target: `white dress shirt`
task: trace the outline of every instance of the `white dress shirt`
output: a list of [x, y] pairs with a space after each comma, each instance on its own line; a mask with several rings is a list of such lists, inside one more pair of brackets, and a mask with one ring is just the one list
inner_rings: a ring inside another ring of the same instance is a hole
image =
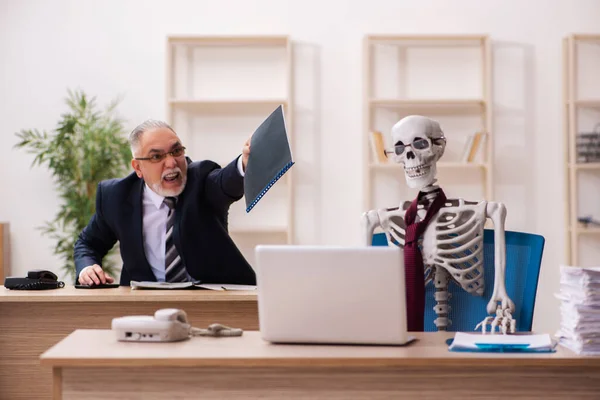
[[[163, 203], [165, 197], [155, 193], [146, 183], [144, 186], [142, 203], [143, 207], [143, 239], [145, 255], [157, 280], [160, 282], [165, 282], [165, 269], [166, 225], [169, 209], [167, 205]], [[238, 170], [243, 177], [244, 175], [241, 155], [237, 162]]]

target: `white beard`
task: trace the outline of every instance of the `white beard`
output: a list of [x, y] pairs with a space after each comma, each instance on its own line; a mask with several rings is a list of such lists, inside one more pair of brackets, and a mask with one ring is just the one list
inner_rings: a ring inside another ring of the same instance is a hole
[[163, 188], [160, 182], [158, 183], [151, 184], [150, 186], [153, 191], [161, 196], [166, 197], [176, 197], [180, 195], [183, 191], [185, 187], [187, 180], [187, 173], [182, 179], [182, 183], [180, 187], [176, 189], [167, 189]]

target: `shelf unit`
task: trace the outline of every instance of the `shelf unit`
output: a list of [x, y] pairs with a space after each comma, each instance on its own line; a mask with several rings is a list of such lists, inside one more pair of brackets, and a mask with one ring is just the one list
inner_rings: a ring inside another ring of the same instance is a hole
[[[194, 160], [210, 159], [224, 166], [240, 154], [244, 143], [265, 118], [280, 105], [283, 105], [291, 150], [294, 151], [292, 129], [293, 124], [292, 43], [288, 36], [168, 36], [166, 48], [166, 117], [187, 147], [189, 156]], [[293, 173], [291, 169], [250, 212], [246, 214], [244, 198], [232, 205], [229, 215], [229, 233], [248, 261], [254, 264], [254, 247], [259, 244], [294, 244], [294, 212]]]
[[[600, 34], [571, 34], [563, 39], [563, 93], [565, 181], [565, 205], [566, 235], [565, 241], [566, 253], [566, 264], [571, 265], [597, 265], [597, 258], [600, 253], [596, 250], [591, 253], [588, 261], [584, 260], [582, 251], [585, 246], [583, 241], [590, 240], [592, 249], [597, 248], [599, 243], [600, 228], [593, 225], [586, 227], [578, 221], [578, 217], [591, 214], [595, 220], [600, 220], [600, 208], [598, 204], [600, 197], [600, 162], [578, 162], [576, 144], [577, 134], [581, 132], [591, 132], [596, 124], [600, 124], [600, 79], [597, 72], [600, 68]], [[585, 196], [579, 195], [583, 190], [587, 191]]]
[[[408, 195], [401, 164], [379, 163], [373, 155], [369, 136], [372, 131], [383, 132], [386, 148], [392, 147], [390, 132], [393, 124], [408, 115], [417, 114], [428, 116], [439, 121], [447, 138], [446, 152], [438, 163], [438, 182], [450, 196], [469, 198], [469, 194], [447, 192], [446, 185], [461, 175], [478, 175], [479, 199], [493, 200], [493, 177], [492, 92], [491, 88], [492, 68], [490, 38], [486, 35], [435, 36], [431, 35], [403, 36], [368, 35], [364, 39], [363, 61], [364, 79], [364, 114], [363, 143], [365, 166], [364, 181], [364, 210], [396, 206], [389, 201], [394, 198], [388, 194], [388, 200], [379, 200], [376, 192], [387, 191], [383, 186], [404, 186], [401, 196]], [[460, 150], [464, 151], [467, 136], [478, 131], [488, 133], [476, 159], [472, 162], [463, 162], [458, 154]], [[395, 201], [413, 199], [413, 197], [399, 197]], [[456, 76], [450, 77], [448, 70], [454, 70]], [[453, 179], [444, 179], [448, 173]], [[474, 74], [478, 78], [470, 79]], [[446, 125], [443, 121], [451, 121]]]

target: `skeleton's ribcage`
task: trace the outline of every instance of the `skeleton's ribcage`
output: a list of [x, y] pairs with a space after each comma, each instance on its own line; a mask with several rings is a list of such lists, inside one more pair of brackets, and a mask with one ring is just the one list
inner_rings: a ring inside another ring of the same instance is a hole
[[[462, 199], [449, 199], [446, 204], [431, 221], [420, 241], [420, 245], [426, 270], [426, 283], [431, 280], [436, 268], [443, 268], [448, 272], [453, 281], [470, 293], [484, 294], [483, 257], [483, 237], [486, 214], [486, 202], [466, 202]], [[386, 210], [379, 215], [381, 224], [390, 243], [404, 248], [404, 236], [406, 225], [403, 216], [405, 210]]]

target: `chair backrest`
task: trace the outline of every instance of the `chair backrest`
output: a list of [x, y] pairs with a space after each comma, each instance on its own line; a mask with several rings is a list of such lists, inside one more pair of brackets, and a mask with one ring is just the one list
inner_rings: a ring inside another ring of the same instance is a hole
[[[523, 232], [505, 231], [506, 247], [506, 286], [508, 294], [515, 304], [515, 311], [512, 316], [517, 320], [516, 331], [531, 331], [540, 268], [545, 240], [543, 236]], [[452, 324], [448, 327], [448, 331], [472, 331], [487, 315], [486, 307], [493, 291], [494, 283], [494, 230], [485, 229], [484, 234], [484, 268], [485, 290], [483, 296], [471, 295], [454, 283], [449, 284], [449, 291], [452, 296], [449, 302], [451, 309], [449, 315]], [[424, 331], [437, 331], [434, 321], [437, 317], [433, 309], [435, 305], [434, 293], [435, 289], [433, 283], [429, 282], [426, 287]], [[384, 233], [373, 234], [372, 245], [387, 245], [387, 240]]]

